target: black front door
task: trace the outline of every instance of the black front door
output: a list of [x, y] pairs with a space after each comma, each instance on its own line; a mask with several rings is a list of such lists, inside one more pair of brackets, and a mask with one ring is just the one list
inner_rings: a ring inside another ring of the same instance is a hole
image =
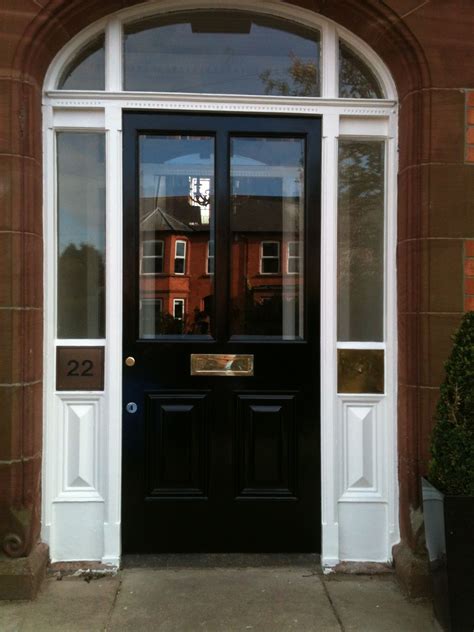
[[319, 372], [320, 158], [321, 120], [310, 118], [125, 113], [124, 136], [123, 489], [123, 552], [279, 552], [320, 551]]

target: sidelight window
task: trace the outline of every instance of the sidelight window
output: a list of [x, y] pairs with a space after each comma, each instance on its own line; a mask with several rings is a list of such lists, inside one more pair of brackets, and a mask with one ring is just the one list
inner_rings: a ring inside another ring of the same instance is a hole
[[384, 351], [381, 347], [384, 339], [384, 317], [385, 203], [385, 142], [380, 140], [342, 139], [339, 144], [338, 227], [338, 338], [339, 342], [338, 357], [338, 392], [353, 392], [384, 393]]
[[338, 338], [341, 341], [383, 341], [383, 280], [384, 258], [384, 141], [341, 140], [339, 147], [338, 246]]
[[58, 317], [57, 336], [64, 339], [96, 339], [105, 337], [105, 139], [103, 133], [58, 132], [56, 137], [57, 157], [57, 207], [58, 211], [57, 308]]

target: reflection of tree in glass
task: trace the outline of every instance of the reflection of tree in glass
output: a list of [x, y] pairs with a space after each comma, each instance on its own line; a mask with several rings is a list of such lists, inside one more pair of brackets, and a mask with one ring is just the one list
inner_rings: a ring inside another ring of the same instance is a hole
[[196, 307], [194, 310], [193, 320], [188, 324], [187, 329], [187, 334], [200, 335], [205, 335], [209, 334], [210, 322], [210, 318], [206, 311], [203, 311]]
[[[343, 297], [351, 316], [350, 327], [362, 326], [367, 330], [372, 332], [372, 339], [376, 340], [380, 334], [383, 293], [383, 260], [384, 246], [383, 242], [384, 192], [384, 144], [380, 141], [341, 141], [339, 147], [338, 246], [338, 286], [339, 298]], [[349, 339], [364, 340], [359, 329], [348, 333]]]
[[185, 314], [182, 319], [177, 319], [171, 314], [167, 312], [165, 313], [158, 313], [155, 320], [155, 330], [158, 335], [179, 335], [183, 334], [185, 329], [187, 317]]
[[[383, 94], [379, 83], [374, 74], [364, 61], [349, 48], [341, 42], [339, 49], [339, 96], [343, 98], [383, 98]], [[288, 79], [277, 79], [273, 77], [271, 70], [264, 70], [259, 76], [264, 85], [265, 94], [273, 94], [285, 96], [319, 96], [319, 68], [316, 62], [305, 62], [293, 53], [290, 53], [291, 64], [287, 71]]]
[[272, 70], [264, 70], [259, 76], [264, 85], [265, 94], [273, 94], [285, 96], [318, 96], [319, 92], [319, 71], [318, 64], [312, 61], [308, 62], [303, 61], [293, 53], [290, 53], [291, 66], [288, 69], [288, 80], [276, 79], [272, 77]]
[[372, 72], [365, 62], [361, 59], [346, 46], [340, 42], [339, 55], [339, 96], [343, 98], [384, 98], [377, 80]]
[[175, 318], [171, 313], [167, 312], [162, 313], [157, 311], [154, 318], [154, 331], [156, 335], [180, 335], [184, 334], [189, 335], [204, 335], [209, 334], [210, 324], [210, 319], [207, 313], [196, 308], [194, 311], [193, 318], [188, 314], [184, 314], [182, 318]]
[[[241, 310], [238, 306], [234, 305], [231, 312], [234, 323], [232, 330], [241, 335], [259, 335], [263, 336], [267, 335], [278, 336], [282, 336], [283, 306], [281, 292], [278, 292], [272, 296], [256, 302], [251, 291], [247, 291], [245, 311]], [[292, 305], [291, 309], [295, 314], [299, 314], [298, 300], [295, 298], [287, 300]]]
[[104, 299], [105, 285], [105, 266], [103, 254], [91, 245], [82, 243], [79, 247], [74, 244], [67, 246], [61, 254], [58, 261], [58, 336], [66, 338], [102, 338], [105, 333], [105, 303]]

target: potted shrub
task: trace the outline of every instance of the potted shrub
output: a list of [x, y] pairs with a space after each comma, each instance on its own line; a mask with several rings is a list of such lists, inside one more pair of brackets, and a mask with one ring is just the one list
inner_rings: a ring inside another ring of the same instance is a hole
[[474, 311], [465, 314], [459, 329], [453, 337], [454, 343], [451, 354], [445, 366], [446, 376], [440, 390], [440, 396], [436, 412], [436, 419], [431, 439], [431, 457], [428, 478], [422, 481], [423, 502], [426, 538], [433, 584], [433, 600], [435, 616], [444, 629], [453, 632], [473, 632], [474, 628]]

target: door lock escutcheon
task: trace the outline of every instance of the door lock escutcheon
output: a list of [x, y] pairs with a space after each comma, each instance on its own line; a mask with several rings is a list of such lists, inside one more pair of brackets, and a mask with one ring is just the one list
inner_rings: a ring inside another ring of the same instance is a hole
[[126, 411], [129, 413], [133, 414], [137, 412], [138, 408], [137, 404], [134, 402], [130, 402], [126, 404]]

